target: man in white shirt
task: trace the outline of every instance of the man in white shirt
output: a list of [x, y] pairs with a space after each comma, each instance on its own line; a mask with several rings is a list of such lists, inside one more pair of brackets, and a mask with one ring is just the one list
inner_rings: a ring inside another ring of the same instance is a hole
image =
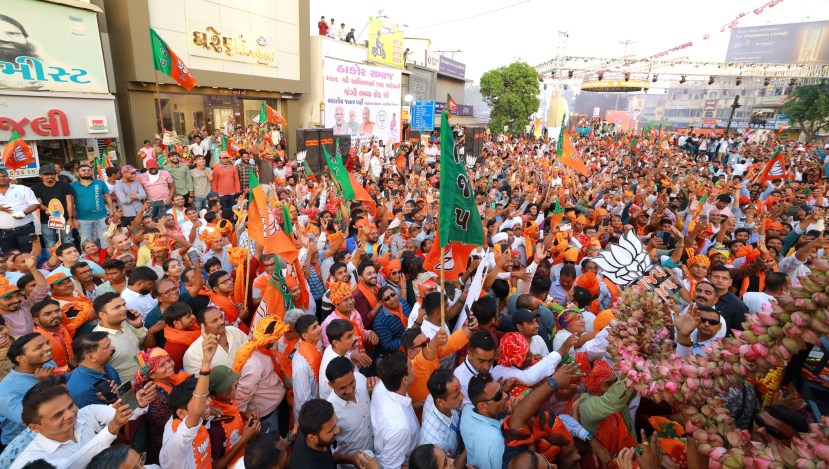
[[[217, 335], [219, 347], [212, 358], [211, 367], [222, 365], [232, 367], [238, 351], [248, 340], [247, 335], [236, 327], [227, 325], [227, 321], [223, 312], [218, 307], [209, 307], [197, 313], [196, 320], [203, 327], [207, 334]], [[203, 357], [202, 336], [193, 342], [183, 356], [183, 366], [186, 373], [195, 374], [199, 372]]]
[[319, 347], [322, 337], [321, 328], [314, 315], [304, 315], [296, 320], [294, 327], [297, 334], [300, 338], [296, 345], [296, 350], [292, 356], [292, 383], [294, 394], [294, 418], [298, 419], [302, 405], [310, 400], [319, 398], [319, 385], [320, 367], [322, 356]]
[[147, 330], [143, 324], [143, 318], [139, 315], [130, 314], [123, 299], [113, 292], [107, 292], [97, 297], [92, 305], [98, 317], [99, 323], [93, 331], [104, 331], [109, 335], [114, 351], [109, 363], [117, 372], [122, 383], [126, 383], [134, 378], [135, 373], [139, 370], [139, 366], [135, 359], [147, 334]]
[[[320, 368], [320, 374], [322, 375], [331, 361], [337, 357], [344, 357], [350, 360], [359, 359], [364, 361], [365, 366], [370, 366], [371, 360], [366, 354], [356, 352], [358, 341], [354, 334], [354, 328], [350, 321], [342, 319], [334, 319], [326, 326], [326, 335], [331, 343], [324, 350]], [[332, 391], [327, 380], [320, 378], [319, 388], [319, 397], [327, 400]], [[358, 387], [366, 387], [366, 377], [357, 371], [356, 365], [352, 364], [356, 378]], [[375, 377], [372, 381], [376, 381]]]
[[13, 249], [19, 249], [23, 252], [31, 252], [32, 240], [29, 236], [35, 233], [34, 219], [32, 213], [40, 208], [40, 204], [32, 189], [26, 186], [11, 183], [8, 171], [4, 168], [0, 168], [0, 250], [7, 252]]
[[371, 419], [374, 435], [374, 442], [378, 461], [382, 469], [398, 469], [407, 462], [410, 454], [417, 445], [420, 429], [420, 425], [413, 409], [412, 402], [407, 393], [408, 388], [414, 377], [413, 368], [404, 352], [396, 352], [381, 359], [377, 366], [377, 372], [381, 380], [374, 389], [371, 405]]
[[531, 311], [525, 308], [519, 308], [512, 316], [513, 323], [518, 333], [520, 333], [530, 345], [530, 353], [534, 355], [545, 356], [549, 354], [549, 350], [543, 339], [538, 335], [539, 325], [539, 314]]
[[140, 313], [142, 319], [146, 318], [147, 314], [158, 305], [158, 301], [150, 295], [154, 282], [158, 279], [158, 275], [152, 268], [145, 266], [141, 266], [134, 269], [129, 276], [128, 286], [121, 293], [121, 298], [124, 299], [127, 309], [136, 311]]
[[785, 273], [779, 272], [765, 272], [765, 288], [763, 292], [747, 292], [743, 295], [742, 299], [748, 308], [750, 314], [756, 314], [762, 312], [766, 304], [770, 307], [777, 303], [777, 300], [789, 291], [791, 280]]
[[11, 469], [20, 469], [32, 461], [44, 459], [55, 467], [71, 469], [84, 469], [95, 455], [109, 447], [125, 424], [145, 413], [147, 405], [155, 400], [156, 394], [155, 385], [151, 383], [136, 392], [139, 408], [134, 411], [125, 403], [119, 400], [111, 406], [93, 404], [77, 410], [73, 417], [72, 412], [76, 407], [66, 387], [58, 380], [51, 378], [34, 386], [26, 395], [23, 401], [24, 410], [22, 416], [23, 422], [36, 433], [34, 440], [20, 453], [11, 465]]
[[205, 154], [204, 149], [202, 145], [202, 139], [201, 135], [196, 135], [194, 138], [194, 143], [189, 145], [188, 148], [190, 153], [193, 157], [200, 156], [204, 156]]
[[333, 405], [338, 421], [340, 432], [337, 436], [337, 451], [342, 454], [352, 454], [365, 450], [374, 451], [374, 437], [371, 419], [371, 403], [370, 396], [371, 390], [360, 384], [361, 380], [365, 384], [365, 378], [359, 373], [354, 371], [354, 365], [348, 358], [339, 356], [332, 359], [324, 370], [325, 378], [331, 391], [326, 399]]
[[795, 244], [796, 251], [792, 254], [783, 258], [778, 265], [778, 271], [785, 273], [794, 281], [802, 276], [807, 276], [811, 274], [811, 269], [809, 266], [818, 256], [818, 250], [829, 246], [826, 242], [829, 238], [825, 238], [819, 237], [809, 242], [801, 241]]

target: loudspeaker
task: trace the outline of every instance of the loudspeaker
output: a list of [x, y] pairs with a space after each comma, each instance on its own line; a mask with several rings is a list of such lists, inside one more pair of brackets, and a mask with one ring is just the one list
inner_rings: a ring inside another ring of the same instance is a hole
[[467, 155], [475, 155], [480, 160], [483, 155], [484, 142], [486, 137], [486, 132], [484, 127], [464, 127], [464, 134], [465, 138], [464, 149]]
[[[319, 178], [321, 174], [327, 173], [327, 166], [322, 149], [323, 144], [330, 155], [334, 155], [334, 140], [333, 129], [329, 128], [319, 129], [314, 128], [312, 129], [297, 129], [296, 133], [297, 139], [297, 152], [306, 152], [306, 160], [313, 173]], [[341, 148], [343, 144], [343, 137], [350, 142], [350, 136], [339, 136]], [[345, 153], [347, 158], [347, 149]]]
[[421, 141], [421, 131], [411, 130], [408, 133], [408, 141], [412, 144], [413, 148], [415, 145], [419, 145]]

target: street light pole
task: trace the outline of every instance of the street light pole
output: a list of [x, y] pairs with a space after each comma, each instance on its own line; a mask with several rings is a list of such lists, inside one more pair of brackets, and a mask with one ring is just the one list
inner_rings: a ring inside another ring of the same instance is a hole
[[731, 106], [731, 110], [726, 129], [725, 128], [724, 137], [727, 138], [731, 127], [732, 122], [736, 109], [742, 107], [739, 103], [739, 95], [735, 95], [733, 103]]
[[[631, 40], [627, 39], [629, 40], [618, 41], [618, 43], [624, 46], [623, 53], [623, 57], [621, 58], [625, 59], [628, 46], [636, 42], [636, 41]], [[614, 108], [614, 109], [618, 111], [619, 105], [619, 95], [617, 91], [616, 98]]]

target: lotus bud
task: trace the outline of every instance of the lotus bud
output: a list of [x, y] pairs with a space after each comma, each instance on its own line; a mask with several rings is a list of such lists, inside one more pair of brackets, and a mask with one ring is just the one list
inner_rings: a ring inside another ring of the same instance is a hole
[[819, 343], [820, 340], [818, 335], [812, 330], [804, 329], [801, 334], [800, 337], [804, 342], [815, 345]]
[[725, 454], [727, 450], [723, 447], [716, 447], [712, 449], [712, 450], [709, 454], [710, 459], [719, 461]]
[[742, 457], [734, 456], [729, 455], [725, 457], [722, 461], [724, 468], [731, 469], [742, 469], [744, 466]]
[[807, 459], [802, 459], [802, 458], [797, 461], [795, 468], [800, 469], [817, 469], [817, 465], [812, 461]]
[[796, 353], [800, 351], [803, 347], [803, 343], [801, 339], [794, 337], [784, 337], [782, 340], [782, 344], [788, 351], [792, 353]]
[[697, 445], [697, 449], [699, 453], [706, 455], [710, 454], [713, 448], [711, 444], [707, 443], [702, 443]]
[[816, 457], [820, 459], [825, 462], [829, 463], [829, 444], [825, 443], [818, 443], [813, 446], [813, 451]]
[[775, 325], [774, 326], [770, 326], [767, 331], [768, 335], [773, 338], [778, 338], [783, 336], [783, 328], [779, 326]]
[[673, 393], [678, 391], [680, 387], [676, 382], [670, 381], [665, 384], [665, 387], [666, 391]]
[[767, 346], [761, 343], [751, 344], [751, 349], [758, 355], [764, 357], [768, 356], [768, 351], [769, 353]]
[[753, 351], [750, 344], [745, 344], [740, 347], [740, 356], [748, 360], [754, 360], [757, 356], [756, 352]]
[[694, 378], [698, 377], [698, 367], [688, 364], [683, 364], [681, 368], [682, 368], [682, 372], [684, 376], [690, 378]]
[[757, 323], [753, 323], [749, 325], [749, 329], [755, 334], [759, 336], [759, 335], [763, 335], [767, 333], [767, 328], [761, 324]]
[[725, 443], [723, 439], [720, 435], [716, 434], [712, 434], [710, 435], [709, 436], [709, 441], [715, 448], [720, 447], [724, 447], [724, 443]]
[[791, 318], [795, 325], [802, 328], [808, 327], [811, 322], [811, 319], [808, 314], [803, 312], [804, 311], [800, 311], [792, 314]]
[[812, 294], [812, 300], [817, 306], [822, 308], [829, 306], [829, 295], [822, 292]]

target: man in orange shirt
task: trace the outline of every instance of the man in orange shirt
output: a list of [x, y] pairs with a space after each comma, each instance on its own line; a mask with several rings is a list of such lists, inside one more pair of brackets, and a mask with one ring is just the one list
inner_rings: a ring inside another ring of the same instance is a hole
[[213, 191], [219, 194], [222, 209], [228, 209], [233, 207], [236, 195], [241, 192], [241, 186], [238, 172], [235, 166], [231, 164], [230, 154], [223, 150], [220, 155], [220, 164], [213, 167], [213, 178], [211, 183], [211, 187]]
[[[477, 329], [478, 325], [476, 316], [470, 316], [468, 322], [459, 330], [448, 336], [445, 328], [441, 328], [430, 341], [417, 327], [405, 330], [401, 338], [401, 343], [411, 363], [415, 377], [408, 389], [408, 393], [413, 402], [422, 405], [429, 392], [427, 386], [427, 382], [432, 373], [440, 367], [439, 359], [455, 353], [468, 344], [469, 339]], [[420, 407], [415, 409], [420, 414]]]

